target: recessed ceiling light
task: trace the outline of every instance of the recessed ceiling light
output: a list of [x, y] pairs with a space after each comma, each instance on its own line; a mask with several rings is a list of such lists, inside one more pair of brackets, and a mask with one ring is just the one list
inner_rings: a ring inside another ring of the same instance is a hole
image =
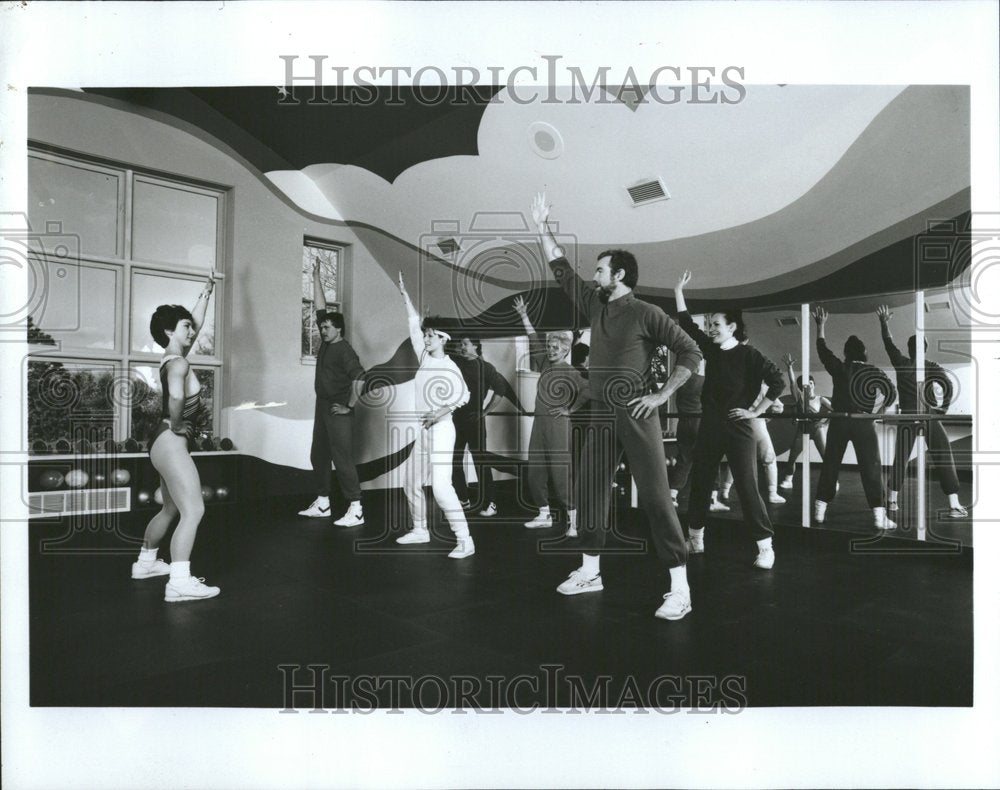
[[538, 121], [530, 124], [527, 130], [528, 144], [532, 151], [541, 158], [548, 159], [556, 159], [563, 153], [564, 145], [562, 137], [558, 130], [549, 123]]

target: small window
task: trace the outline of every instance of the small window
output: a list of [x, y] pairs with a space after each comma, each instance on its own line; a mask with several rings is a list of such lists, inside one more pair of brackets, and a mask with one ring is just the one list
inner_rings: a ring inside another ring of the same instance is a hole
[[132, 240], [132, 256], [135, 260], [182, 265], [211, 271], [216, 265], [216, 258], [219, 200], [219, 195], [198, 191], [194, 188], [168, 183], [157, 183], [145, 177], [135, 177], [134, 182]]
[[301, 280], [302, 284], [301, 353], [303, 357], [311, 357], [316, 355], [321, 341], [315, 318], [313, 272], [315, 263], [319, 261], [320, 277], [327, 308], [331, 310], [340, 310], [342, 302], [341, 294], [342, 286], [341, 277], [343, 248], [319, 241], [306, 240], [303, 247]]
[[87, 349], [114, 350], [117, 346], [117, 324], [118, 268], [76, 262], [56, 262], [45, 259], [37, 262], [40, 271], [44, 273], [44, 296], [32, 316], [34, 325], [63, 349]]

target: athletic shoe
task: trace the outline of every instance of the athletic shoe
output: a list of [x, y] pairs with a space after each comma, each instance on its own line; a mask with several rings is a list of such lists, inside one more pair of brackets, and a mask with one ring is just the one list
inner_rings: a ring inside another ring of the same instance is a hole
[[771, 504], [781, 504], [786, 503], [786, 499], [777, 493], [775, 492], [770, 492], [768, 496], [768, 502]]
[[890, 501], [887, 505], [887, 512], [898, 512], [899, 508], [897, 501]]
[[492, 517], [497, 515], [497, 508], [496, 504], [491, 502], [486, 508], [479, 512], [479, 516], [486, 517]]
[[958, 507], [954, 507], [949, 510], [948, 517], [956, 519], [968, 518], [968, 510], [963, 506], [959, 505]]
[[574, 595], [584, 593], [603, 591], [603, 586], [600, 574], [590, 578], [586, 576], [582, 568], [578, 568], [572, 572], [567, 579], [557, 587], [557, 592], [566, 595]]
[[789, 490], [793, 488], [794, 484], [792, 477], [785, 477], [778, 486], [782, 489]]
[[456, 547], [449, 553], [448, 557], [454, 559], [460, 559], [472, 556], [475, 552], [475, 548], [473, 540], [470, 535], [463, 538], [459, 538]]
[[577, 529], [575, 525], [570, 525], [567, 530], [566, 537], [574, 538], [578, 538], [578, 533]]
[[828, 504], [819, 500], [814, 501], [813, 520], [815, 523], [822, 524], [825, 520], [825, 516]]
[[468, 500], [460, 500], [460, 505], [463, 510], [471, 510], [472, 508], [471, 502]]
[[360, 526], [365, 524], [362, 507], [360, 503], [351, 504], [348, 509], [342, 517], [334, 522], [334, 525], [340, 527], [351, 527]]
[[429, 530], [411, 530], [400, 537], [396, 539], [397, 544], [401, 544], [405, 545], [412, 544], [421, 544], [430, 542]]
[[710, 512], [727, 512], [731, 510], [729, 506], [717, 500], [711, 502], [709, 508]]
[[700, 534], [694, 534], [693, 529], [687, 541], [687, 546], [689, 554], [703, 554], [705, 550], [704, 545], [704, 530], [700, 530]]
[[168, 575], [170, 571], [169, 564], [160, 559], [156, 559], [153, 563], [144, 563], [138, 561], [132, 564], [131, 573], [132, 579], [143, 579]]
[[685, 590], [683, 591], [673, 591], [663, 596], [665, 602], [655, 611], [655, 617], [668, 620], [679, 620], [692, 610], [690, 595], [689, 591]]
[[775, 557], [773, 547], [758, 549], [758, 554], [754, 562], [754, 566], [761, 569], [769, 569], [773, 568]]
[[885, 530], [892, 530], [897, 528], [896, 523], [889, 519], [885, 514], [884, 508], [874, 508], [874, 525], [876, 529]]
[[319, 506], [319, 499], [317, 499], [305, 510], [299, 511], [298, 515], [308, 517], [329, 517], [331, 513], [329, 505], [324, 509]]
[[541, 513], [530, 521], [525, 523], [524, 526], [529, 529], [551, 528], [553, 524], [553, 520], [551, 514], [542, 515]]
[[167, 583], [165, 590], [165, 602], [176, 602], [207, 599], [217, 596], [220, 592], [220, 588], [204, 585], [204, 578], [190, 576], [182, 578], [172, 579]]

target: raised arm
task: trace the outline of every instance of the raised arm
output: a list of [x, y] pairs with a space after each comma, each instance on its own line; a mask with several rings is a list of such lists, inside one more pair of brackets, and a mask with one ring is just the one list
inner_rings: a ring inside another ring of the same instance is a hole
[[204, 323], [208, 304], [215, 285], [215, 273], [214, 271], [208, 276], [203, 290], [191, 311], [192, 321], [196, 334], [199, 333]]
[[321, 266], [319, 258], [315, 257], [313, 264], [313, 296], [314, 310], [317, 312], [327, 310], [327, 304], [325, 300], [325, 296], [320, 277]]
[[837, 375], [841, 372], [843, 364], [841, 360], [834, 355], [829, 349], [826, 343], [825, 332], [825, 326], [829, 316], [828, 312], [821, 306], [817, 306], [813, 314], [817, 330], [817, 338], [816, 342], [818, 354], [822, 363], [831, 376]]
[[791, 394], [794, 400], [794, 404], [797, 408], [801, 408], [803, 403], [802, 393], [797, 386], [795, 379], [794, 363], [795, 361], [791, 354], [786, 353], [783, 357], [782, 360], [785, 365], [790, 394]]
[[880, 305], [876, 311], [881, 327], [881, 333], [885, 349], [894, 367], [900, 367], [910, 364], [906, 357], [904, 357], [900, 350], [895, 344], [889, 328], [889, 324], [892, 314], [889, 309], [888, 305]]
[[398, 284], [407, 315], [409, 333], [412, 347], [419, 361], [425, 351], [421, 326], [421, 317], [414, 306], [406, 289], [401, 271], [398, 277]]
[[555, 240], [548, 226], [549, 215], [551, 207], [547, 204], [545, 193], [537, 193], [532, 204], [532, 216], [539, 234], [544, 253], [557, 283], [573, 304], [581, 311], [588, 321], [599, 299], [595, 290], [586, 286], [584, 282], [573, 270], [566, 258], [564, 251]]
[[686, 269], [680, 276], [674, 289], [675, 299], [678, 312], [678, 320], [682, 329], [689, 335], [703, 352], [712, 347], [712, 341], [702, 329], [698, 327], [689, 313], [687, 307], [683, 289], [692, 280], [692, 273]]
[[513, 307], [520, 317], [524, 328], [529, 338], [529, 366], [532, 371], [538, 372], [541, 368], [541, 364], [545, 357], [545, 347], [530, 321], [527, 315], [526, 303], [522, 297], [519, 296], [514, 299]]

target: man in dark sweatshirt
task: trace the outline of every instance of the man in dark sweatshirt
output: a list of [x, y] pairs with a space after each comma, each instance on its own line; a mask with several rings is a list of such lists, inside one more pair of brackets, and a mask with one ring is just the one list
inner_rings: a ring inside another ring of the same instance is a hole
[[[547, 227], [549, 209], [543, 193], [534, 199], [532, 210], [547, 260], [559, 285], [591, 328], [589, 379], [593, 416], [588, 427], [575, 491], [583, 562], [556, 591], [568, 595], [601, 591], [600, 554], [606, 540], [610, 490], [618, 458], [623, 450], [628, 456], [642, 507], [648, 518], [657, 555], [670, 571], [670, 591], [654, 615], [671, 621], [683, 618], [691, 609], [691, 599], [686, 572], [687, 544], [670, 496], [658, 409], [697, 369], [703, 357], [694, 341], [659, 308], [637, 299], [633, 292], [639, 275], [635, 257], [623, 250], [610, 250], [599, 254], [591, 288], [575, 273]], [[650, 361], [655, 347], [666, 345], [676, 356], [675, 368], [660, 391], [648, 395]]]
[[[918, 402], [916, 372], [916, 336], [910, 336], [908, 343], [909, 357], [903, 355], [893, 340], [889, 325], [892, 315], [888, 305], [881, 305], [876, 312], [881, 324], [881, 332], [885, 349], [896, 372], [900, 414], [915, 414], [921, 411], [937, 414], [946, 414], [953, 398], [954, 389], [950, 378], [940, 364], [924, 359], [924, 401], [922, 407]], [[924, 435], [929, 449], [929, 462], [938, 470], [940, 487], [949, 499], [949, 516], [953, 518], [968, 518], [968, 510], [960, 504], [958, 496], [959, 485], [950, 443], [940, 421], [929, 421]], [[901, 423], [897, 426], [894, 461], [890, 469], [888, 484], [888, 511], [898, 511], [898, 497], [917, 435], [917, 425]], [[941, 402], [937, 402], [934, 392], [935, 385], [941, 389]]]

